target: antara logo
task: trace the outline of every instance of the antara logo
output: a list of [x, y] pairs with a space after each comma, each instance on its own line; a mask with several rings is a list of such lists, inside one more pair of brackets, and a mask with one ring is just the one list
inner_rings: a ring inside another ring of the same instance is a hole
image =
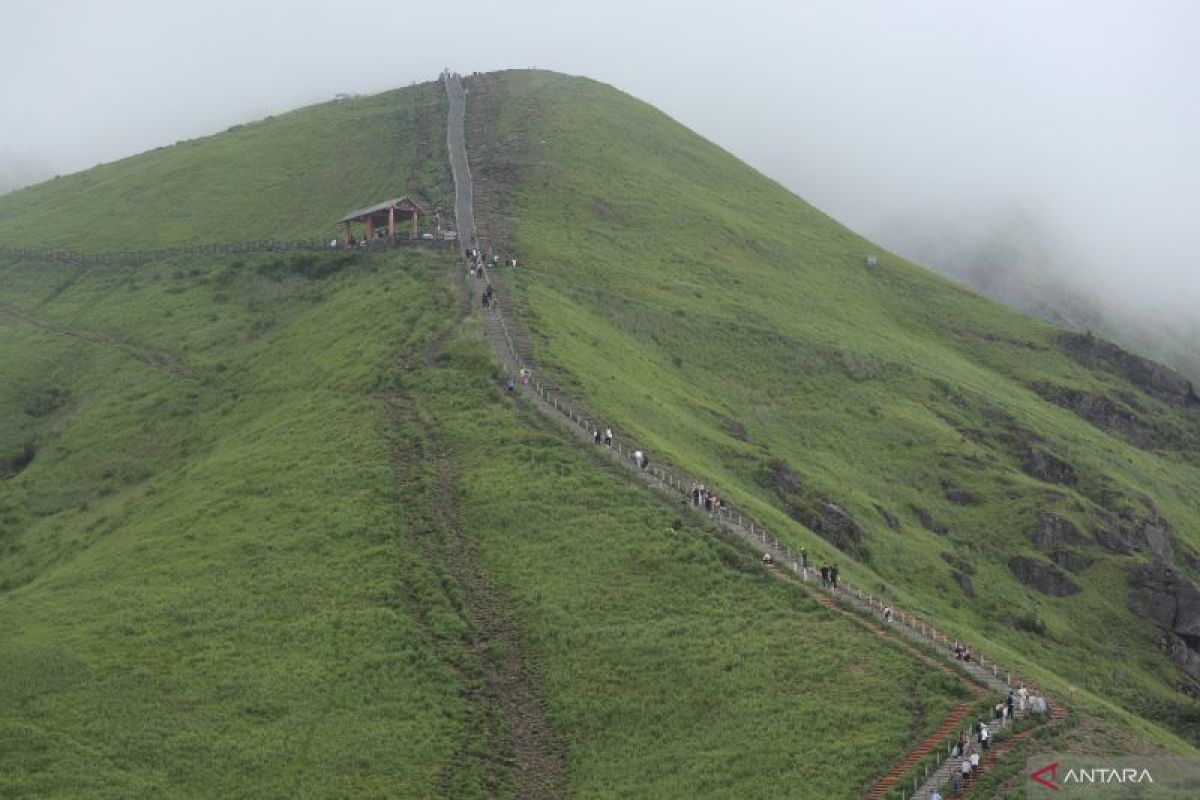
[[[1058, 762], [1054, 762], [1044, 767], [1031, 773], [1031, 779], [1035, 782], [1055, 791], [1060, 790], [1056, 783], [1057, 779]], [[1044, 776], [1049, 775], [1049, 780]]]
[[[1072, 784], [1123, 783], [1154, 783], [1153, 778], [1148, 769], [1126, 768], [1121, 769], [1099, 767], [1095, 768], [1075, 768], [1067, 769], [1062, 779], [1062, 785]], [[1054, 762], [1031, 773], [1031, 780], [1053, 791], [1060, 791], [1063, 787], [1059, 785], [1058, 772], [1060, 762]]]

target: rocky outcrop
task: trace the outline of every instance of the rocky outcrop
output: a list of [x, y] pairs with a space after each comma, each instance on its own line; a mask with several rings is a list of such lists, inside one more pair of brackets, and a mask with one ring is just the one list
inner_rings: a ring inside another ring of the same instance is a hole
[[1067, 485], [1074, 485], [1078, 479], [1072, 465], [1039, 446], [1031, 446], [1027, 452], [1023, 467], [1025, 472], [1029, 475], [1045, 482]]
[[1130, 576], [1130, 582], [1135, 587], [1129, 601], [1130, 607], [1134, 612], [1158, 626], [1164, 634], [1162, 644], [1177, 666], [1194, 681], [1200, 682], [1200, 591], [1188, 576], [1172, 565], [1160, 562], [1152, 562], [1135, 569]]
[[953, 568], [951, 574], [965, 596], [969, 598], [975, 598], [975, 593], [972, 581], [970, 576], [975, 572], [973, 565], [965, 559], [950, 552], [941, 552], [940, 557]]
[[848, 512], [832, 502], [819, 502], [811, 506], [801, 506], [795, 505], [788, 508], [788, 513], [807, 527], [828, 541], [840, 550], [861, 560], [869, 560], [861, 528]]
[[799, 490], [802, 484], [802, 479], [787, 463], [781, 460], [774, 460], [766, 463], [764, 474], [760, 482], [784, 497], [790, 496]]
[[1148, 359], [1129, 353], [1112, 343], [1088, 334], [1063, 333], [1058, 339], [1066, 353], [1083, 366], [1093, 369], [1103, 369], [1120, 375], [1148, 394], [1172, 404], [1181, 406], [1200, 405], [1200, 399], [1191, 383], [1174, 370]]
[[1077, 552], [1066, 549], [1056, 549], [1049, 554], [1052, 561], [1059, 566], [1071, 572], [1076, 573], [1084, 571], [1091, 565], [1092, 561], [1088, 558]]
[[1068, 409], [1098, 428], [1117, 435], [1138, 447], [1145, 449], [1160, 445], [1154, 428], [1145, 422], [1133, 411], [1109, 396], [1096, 392], [1089, 392], [1051, 384], [1041, 383], [1033, 387], [1042, 397], [1059, 406]]
[[1118, 517], [1104, 516], [1098, 522], [1092, 532], [1097, 542], [1108, 551], [1119, 555], [1150, 554], [1158, 561], [1173, 563], [1175, 559], [1170, 527], [1166, 520], [1156, 515], [1146, 518], [1137, 518], [1127, 512]]
[[1082, 543], [1085, 539], [1071, 521], [1054, 513], [1046, 512], [1040, 515], [1031, 533], [1032, 542], [1038, 548], [1047, 553], [1055, 564], [1071, 572], [1082, 572], [1092, 563], [1090, 559], [1068, 547]]
[[1031, 536], [1033, 544], [1040, 549], [1050, 551], [1066, 546], [1080, 544], [1084, 539], [1077, 528], [1070, 520], [1050, 512], [1040, 514]]
[[1014, 556], [1008, 562], [1009, 568], [1022, 583], [1046, 595], [1061, 597], [1077, 594], [1081, 589], [1054, 566], [1026, 556]]
[[974, 494], [969, 491], [956, 486], [949, 482], [943, 480], [943, 495], [949, 501], [958, 505], [969, 506], [977, 505], [980, 501]]
[[744, 442], [748, 441], [748, 433], [744, 424], [737, 420], [730, 417], [721, 417], [722, 425], [726, 433], [733, 438]]
[[18, 453], [9, 458], [0, 460], [0, 479], [12, 478], [24, 471], [36, 458], [38, 450], [36, 445], [32, 443], [26, 443]]
[[774, 493], [789, 516], [803, 524], [842, 551], [860, 560], [869, 561], [869, 555], [862, 529], [849, 513], [837, 504], [819, 495], [784, 461], [777, 459], [765, 463], [760, 468], [757, 478], [759, 483]]
[[875, 508], [884, 520], [885, 524], [892, 530], [899, 530], [900, 526], [900, 521], [897, 516], [880, 505], [876, 504]]
[[940, 557], [956, 571], [969, 575], [975, 574], [975, 570], [972, 564], [965, 559], [950, 552], [941, 552]]
[[949, 531], [948, 526], [936, 520], [928, 510], [916, 505], [912, 505], [911, 507], [919, 523], [928, 530], [939, 535], [946, 535]]

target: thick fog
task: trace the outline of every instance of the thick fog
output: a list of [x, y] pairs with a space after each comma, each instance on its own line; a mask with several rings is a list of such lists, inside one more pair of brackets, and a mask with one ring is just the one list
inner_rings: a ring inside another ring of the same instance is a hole
[[10, 30], [0, 55], [0, 191], [350, 91], [369, 92], [433, 78], [444, 66], [462, 72], [533, 66], [596, 77], [655, 104], [852, 227], [902, 252], [949, 270], [979, 269], [979, 248], [1000, 238], [1116, 303], [1186, 313], [1200, 298], [1194, 267], [1200, 248], [1200, 5], [1193, 2], [940, 2], [748, 0], [738, 3], [546, 0], [465, 0], [452, 4], [409, 4], [368, 0], [175, 3], [5, 0]]

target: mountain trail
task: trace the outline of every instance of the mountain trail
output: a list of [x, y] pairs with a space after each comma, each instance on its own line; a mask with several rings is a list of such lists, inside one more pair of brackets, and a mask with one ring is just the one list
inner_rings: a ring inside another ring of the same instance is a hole
[[[760, 552], [770, 553], [779, 566], [773, 573], [798, 583], [828, 609], [855, 618], [876, 634], [918, 657], [923, 662], [949, 672], [969, 686], [976, 701], [990, 693], [1004, 697], [1010, 688], [1022, 682], [1033, 691], [1033, 684], [1000, 669], [998, 663], [986, 661], [975, 647], [976, 661], [954, 662], [951, 654], [960, 641], [944, 634], [922, 619], [897, 609], [895, 619], [884, 629], [871, 620], [882, 621], [885, 602], [845, 583], [838, 590], [820, 586], [789, 548], [731, 504], [710, 515], [717, 525]], [[498, 270], [485, 269], [474, 283], [472, 294], [480, 306], [486, 285], [497, 286], [492, 307], [481, 312], [482, 331], [520, 394], [532, 401], [536, 408], [586, 442], [592, 442], [592, 431], [607, 426], [586, 410], [575, 410], [543, 376], [524, 378], [533, 374], [528, 340], [506, 322], [505, 309], [509, 309], [508, 295]], [[471, 197], [472, 189], [465, 137], [460, 133], [465, 115], [466, 96], [458, 76], [447, 73], [444, 79], [451, 106], [448, 145], [455, 179], [457, 222], [460, 232], [470, 232], [459, 237], [465, 264], [467, 249], [478, 244]], [[926, 758], [935, 758], [958, 730], [973, 703], [959, 703], [937, 728], [892, 766], [868, 791], [866, 797], [883, 797]], [[643, 448], [619, 435], [612, 446], [597, 447], [657, 491], [690, 500], [690, 487], [702, 482], [676, 468], [657, 465], [648, 469], [634, 464], [634, 452]], [[997, 746], [981, 766], [984, 772], [1009, 749], [1038, 728], [1010, 737], [1008, 747]], [[1066, 715], [1058, 700], [1050, 702], [1050, 724], [1057, 725]], [[967, 673], [973, 682], [968, 683], [954, 668]], [[937, 657], [928, 655], [920, 648], [932, 648]]]
[[117, 349], [129, 356], [151, 367], [182, 377], [200, 380], [210, 379], [211, 375], [187, 365], [177, 356], [165, 351], [153, 349], [126, 341], [107, 333], [66, 325], [44, 318], [5, 304], [0, 304], [0, 315], [23, 322], [31, 326], [47, 332]]

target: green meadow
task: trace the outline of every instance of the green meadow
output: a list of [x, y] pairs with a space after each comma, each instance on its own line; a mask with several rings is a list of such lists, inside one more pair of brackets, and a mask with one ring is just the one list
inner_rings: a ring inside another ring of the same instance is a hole
[[764, 574], [754, 558], [567, 442], [503, 393], [473, 321], [459, 322], [447, 255], [413, 252], [387, 255], [260, 255], [228, 261], [191, 259], [81, 272], [59, 264], [5, 264], [6, 306], [25, 316], [2, 315], [4, 452], [35, 447], [33, 461], [0, 484], [1, 548], [0, 738], [5, 756], [4, 796], [515, 796], [509, 730], [481, 685], [494, 651], [476, 649], [471, 587], [448, 566], [456, 556], [444, 521], [452, 514], [519, 630], [518, 645], [566, 763], [566, 788], [581, 796], [804, 796], [806, 788], [848, 798], [940, 719], [964, 692], [955, 682], [928, 679], [921, 664]]

